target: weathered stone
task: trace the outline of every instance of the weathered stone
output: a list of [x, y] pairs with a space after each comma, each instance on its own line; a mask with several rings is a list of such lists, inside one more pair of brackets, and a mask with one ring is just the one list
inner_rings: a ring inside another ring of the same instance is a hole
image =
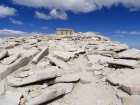
[[126, 50], [122, 52], [118, 53], [118, 58], [126, 58], [133, 59], [140, 60], [140, 50], [136, 49], [130, 49]]
[[59, 83], [61, 84], [56, 84], [49, 87], [44, 90], [43, 90], [42, 94], [34, 98], [29, 98], [26, 104], [29, 105], [38, 105], [42, 103], [47, 102], [61, 95], [66, 94], [71, 92], [73, 88], [73, 84], [69, 83]]
[[67, 74], [63, 75], [61, 77], [57, 77], [55, 80], [55, 83], [64, 82], [75, 82], [79, 80], [80, 79], [79, 75], [75, 74]]
[[129, 67], [133, 67], [131, 68], [136, 67], [134, 66], [138, 64], [139, 63], [135, 60], [130, 60], [120, 59], [117, 59], [107, 62], [111, 65], [119, 65]]
[[90, 76], [94, 77], [93, 76], [90, 72], [79, 72], [78, 74], [80, 77], [80, 83], [84, 84], [88, 84], [92, 82], [91, 77]]
[[15, 54], [9, 57], [4, 59], [4, 60], [1, 61], [2, 64], [7, 65], [8, 65], [16, 61], [21, 55], [22, 54], [19, 53]]
[[0, 59], [1, 59], [6, 56], [8, 55], [8, 51], [3, 51], [1, 52], [0, 53]]
[[45, 48], [33, 58], [32, 62], [36, 64], [45, 56], [48, 55], [49, 51], [48, 52], [49, 48]]
[[25, 101], [25, 98], [21, 98], [20, 103], [19, 105], [23, 105]]
[[[131, 83], [125, 83], [121, 84], [121, 87], [127, 92], [132, 95], [140, 95], [140, 83], [139, 85], [140, 82], [137, 82], [136, 80], [136, 84], [135, 81], [134, 81]], [[138, 80], [138, 77], [137, 78]], [[133, 83], [133, 82], [134, 82], [134, 83]]]
[[94, 71], [98, 71], [104, 68], [104, 67], [98, 64], [95, 64], [90, 67], [86, 69], [86, 71], [93, 72]]
[[[57, 67], [50, 67], [50, 68], [39, 70], [34, 71], [34, 74], [30, 76], [26, 77], [28, 78], [22, 79], [22, 81], [17, 81], [16, 78], [12, 77], [14, 76], [9, 76], [7, 79], [8, 84], [11, 86], [19, 86], [32, 83], [44, 80], [57, 77], [62, 75], [61, 74], [61, 73], [59, 68]], [[30, 72], [31, 71], [27, 71], [29, 75]]]
[[101, 75], [103, 73], [100, 71], [94, 71], [93, 74], [96, 75]]
[[30, 96], [33, 98], [38, 96], [42, 94], [42, 91], [40, 90], [37, 90], [30, 92]]
[[28, 64], [29, 60], [27, 57], [20, 57], [20, 58], [16, 60], [13, 64], [9, 65], [0, 65], [1, 70], [0, 73], [0, 81], [7, 77], [8, 75], [12, 73], [16, 70]]
[[140, 96], [138, 95], [130, 95], [132, 96], [123, 97], [122, 101], [123, 103], [123, 105], [140, 105]]
[[91, 60], [88, 62], [87, 62], [86, 66], [90, 67], [94, 64], [98, 63], [100, 60], [99, 58], [94, 58], [96, 59]]
[[54, 51], [54, 56], [59, 59], [66, 62], [69, 61], [72, 54], [71, 52], [66, 52], [58, 51]]
[[5, 92], [5, 81], [7, 80], [4, 80], [0, 82], [0, 95], [4, 94]]
[[100, 59], [100, 62], [105, 62], [105, 63], [113, 60], [113, 58], [108, 57], [100, 55], [87, 55], [89, 61], [96, 59]]
[[19, 105], [20, 101], [21, 96], [22, 98], [22, 93], [20, 92], [16, 92], [8, 91], [1, 97], [0, 101], [0, 105]]
[[54, 57], [50, 56], [48, 56], [49, 60], [59, 67], [63, 69], [70, 69], [70, 68], [67, 64], [67, 63]]

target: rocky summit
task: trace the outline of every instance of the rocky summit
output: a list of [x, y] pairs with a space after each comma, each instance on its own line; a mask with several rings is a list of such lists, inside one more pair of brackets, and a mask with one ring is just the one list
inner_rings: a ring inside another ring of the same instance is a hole
[[130, 49], [126, 44], [122, 44], [118, 42], [113, 42], [107, 37], [102, 36], [91, 32], [83, 33], [79, 32], [72, 35], [55, 35], [37, 36], [15, 37], [1, 38], [0, 41], [0, 105], [140, 105], [140, 50], [136, 49]]

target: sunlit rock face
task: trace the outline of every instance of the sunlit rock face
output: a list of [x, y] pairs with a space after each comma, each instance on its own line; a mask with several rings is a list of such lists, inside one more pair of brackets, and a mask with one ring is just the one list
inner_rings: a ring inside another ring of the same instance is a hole
[[131, 49], [125, 44], [121, 44], [120, 42], [116, 42], [110, 41], [110, 39], [101, 35], [96, 35], [95, 33], [89, 32], [85, 33], [79, 32], [72, 35], [58, 35], [34, 36], [10, 38], [4, 38], [0, 40], [0, 105], [139, 105], [140, 101], [139, 99], [140, 91], [140, 50], [136, 49]]

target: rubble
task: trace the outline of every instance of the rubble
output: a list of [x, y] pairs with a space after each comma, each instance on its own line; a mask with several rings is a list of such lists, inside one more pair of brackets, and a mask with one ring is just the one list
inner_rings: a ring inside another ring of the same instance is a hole
[[0, 45], [0, 105], [139, 105], [140, 103], [139, 99], [140, 95], [140, 50], [136, 49], [130, 49], [126, 44], [122, 44], [119, 42], [109, 41], [111, 40], [107, 37], [90, 32], [85, 33], [79, 32], [72, 35], [57, 35], [35, 36], [20, 37], [2, 38]]

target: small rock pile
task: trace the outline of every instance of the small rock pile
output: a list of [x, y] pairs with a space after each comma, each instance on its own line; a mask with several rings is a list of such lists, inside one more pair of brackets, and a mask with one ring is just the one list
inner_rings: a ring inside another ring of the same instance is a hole
[[122, 44], [118, 42], [113, 42], [109, 40], [109, 38], [89, 32], [85, 33], [80, 32], [73, 35], [57, 35], [39, 36], [17, 37], [12, 37], [0, 39], [0, 105], [140, 105], [140, 78], [139, 80], [140, 72], [140, 50], [136, 49], [129, 49], [126, 44]]

